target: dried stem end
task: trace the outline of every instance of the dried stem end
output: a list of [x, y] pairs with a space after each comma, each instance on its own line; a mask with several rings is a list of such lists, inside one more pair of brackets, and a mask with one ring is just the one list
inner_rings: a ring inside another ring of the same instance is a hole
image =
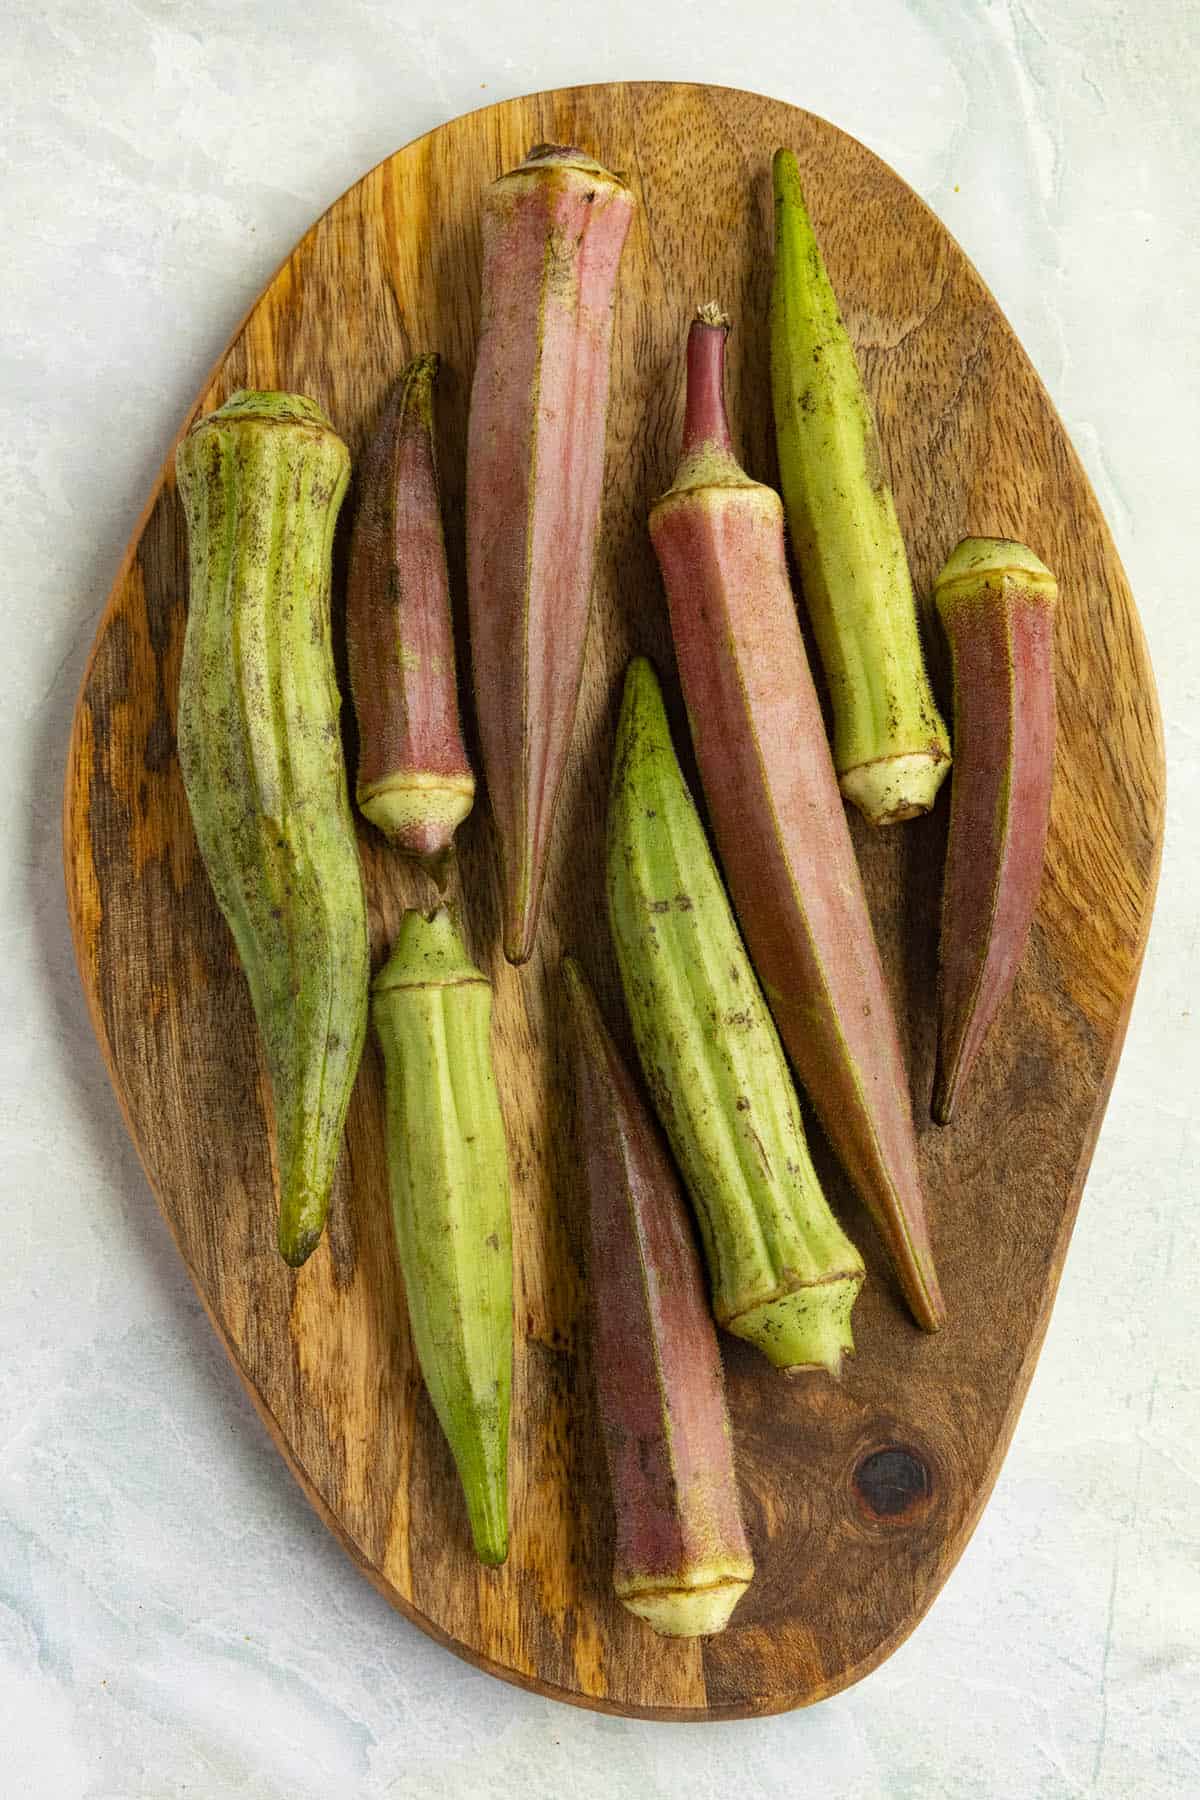
[[1013, 540], [966, 538], [957, 545], [935, 580], [935, 602], [940, 617], [947, 623], [947, 609], [953, 610], [955, 600], [978, 598], [1005, 582], [1037, 594], [1051, 604], [1057, 600], [1057, 580], [1047, 566], [1027, 547]]
[[950, 765], [950, 758], [935, 748], [926, 751], [888, 755], [846, 770], [840, 776], [839, 785], [844, 797], [853, 803], [872, 825], [881, 826], [902, 822], [930, 811]]
[[860, 1267], [826, 1278], [815, 1284], [800, 1286], [722, 1322], [727, 1330], [757, 1346], [774, 1366], [788, 1373], [821, 1370], [836, 1378], [840, 1375], [843, 1356], [854, 1352], [851, 1313], [866, 1275]]
[[407, 771], [358, 789], [358, 805], [369, 821], [403, 851], [425, 862], [433, 862], [444, 856], [456, 830], [472, 809], [476, 784], [472, 776], [454, 776]]
[[685, 1585], [651, 1588], [618, 1588], [618, 1597], [624, 1606], [662, 1636], [688, 1638], [715, 1635], [724, 1629], [749, 1583], [749, 1579], [734, 1578], [716, 1571], [699, 1568], [691, 1572]]

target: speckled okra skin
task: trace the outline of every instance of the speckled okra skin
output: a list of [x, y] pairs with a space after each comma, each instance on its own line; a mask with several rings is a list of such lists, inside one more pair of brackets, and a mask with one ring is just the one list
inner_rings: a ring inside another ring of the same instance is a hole
[[349, 454], [320, 408], [301, 395], [242, 391], [191, 428], [176, 452], [178, 481], [189, 529], [190, 595], [178, 704], [178, 746], [185, 788], [202, 858], [245, 971], [271, 1077], [279, 1190], [278, 1248], [291, 1266], [303, 1264], [321, 1236], [365, 1031], [369, 975], [366, 908], [342, 754], [330, 625], [331, 544], [349, 473]]

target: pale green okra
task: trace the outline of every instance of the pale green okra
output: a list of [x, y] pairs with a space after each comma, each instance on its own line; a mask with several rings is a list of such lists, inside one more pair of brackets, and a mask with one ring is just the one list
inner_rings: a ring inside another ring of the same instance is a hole
[[245, 972], [270, 1074], [279, 1186], [278, 1242], [283, 1258], [296, 1267], [310, 1255], [324, 1228], [347, 1110], [365, 1034], [369, 976], [366, 908], [343, 760], [330, 625], [331, 545], [350, 467], [348, 451], [319, 407], [300, 394], [242, 391], [193, 426], [177, 448], [177, 475], [189, 533], [190, 595], [178, 701], [178, 747], [183, 778], [201, 855]]
[[907, 555], [883, 463], [872, 409], [807, 210], [794, 153], [779, 149], [774, 158], [776, 240], [771, 312], [771, 371], [780, 478], [789, 532], [828, 687], [833, 717], [833, 753], [841, 791], [874, 825], [890, 824], [930, 810], [950, 765], [950, 739], [936, 705], [924, 663]]
[[645, 659], [634, 659], [627, 673], [614, 761], [608, 827], [608, 897], [613, 938], [643, 1073], [695, 1207], [705, 1251], [716, 1318], [725, 1329], [754, 1343], [777, 1366], [787, 1369], [820, 1366], [837, 1373], [843, 1353], [853, 1349], [850, 1314], [866, 1273], [860, 1256], [831, 1213], [811, 1163], [797, 1098], [779, 1039], [741, 939], [704, 831], [676, 758], [656, 673]]
[[459, 1471], [477, 1555], [486, 1564], [502, 1564], [508, 1551], [507, 1470], [512, 1361], [512, 1258], [508, 1166], [503, 1122], [490, 1051], [491, 986], [470, 960], [447, 910], [427, 918], [417, 910], [405, 913], [392, 954], [372, 985], [372, 1018], [384, 1057], [387, 1151], [394, 1228], [412, 1335], [427, 1390]]

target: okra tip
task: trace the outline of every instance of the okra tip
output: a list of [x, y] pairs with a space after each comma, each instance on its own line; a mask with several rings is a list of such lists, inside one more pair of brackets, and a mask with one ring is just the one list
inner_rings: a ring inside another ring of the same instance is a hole
[[561, 959], [560, 974], [566, 994], [567, 1006], [576, 1040], [581, 1046], [599, 1052], [602, 1062], [605, 1045], [605, 1028], [598, 1004], [591, 986], [579, 963], [574, 956], [567, 954]]
[[402, 378], [407, 381], [424, 404], [426, 399], [430, 395], [440, 368], [440, 354], [436, 351], [425, 351], [413, 357], [402, 372]]
[[803, 254], [808, 258], [810, 275], [819, 281], [827, 281], [806, 201], [797, 158], [791, 149], [780, 147], [773, 154], [772, 175], [776, 220], [776, 255], [780, 255], [783, 248], [781, 240], [785, 240], [795, 254]]
[[673, 757], [661, 685], [654, 664], [644, 655], [636, 655], [629, 661], [625, 673], [610, 787], [614, 796], [628, 779], [631, 772], [647, 758], [665, 755]]
[[663, 700], [661, 686], [656, 668], [650, 658], [642, 654], [637, 654], [631, 658], [626, 667], [623, 690], [622, 714], [646, 707], [652, 708], [655, 714], [663, 710]]
[[793, 151], [784, 147], [779, 147], [773, 152], [772, 165], [773, 188], [777, 204], [786, 201], [804, 205], [797, 160]]
[[560, 974], [569, 998], [572, 1003], [577, 1005], [586, 1002], [590, 992], [588, 984], [581, 967], [576, 958], [568, 953], [563, 956], [560, 966]]
[[535, 946], [538, 917], [536, 908], [526, 907], [507, 922], [504, 939], [504, 956], [510, 966], [519, 968], [530, 961]]
[[920, 1329], [931, 1335], [940, 1331], [946, 1323], [946, 1306], [930, 1254], [914, 1253], [912, 1270], [901, 1269], [902, 1285], [911, 1311]]
[[472, 1482], [464, 1488], [473, 1545], [477, 1559], [487, 1567], [500, 1567], [507, 1560], [509, 1549], [508, 1521], [506, 1516], [507, 1490], [504, 1480], [493, 1471], [492, 1478]]
[[931, 1107], [931, 1114], [935, 1123], [943, 1128], [951, 1123], [958, 1098], [961, 1078], [961, 1063], [956, 1059], [953, 1065], [943, 1064], [939, 1054], [939, 1058]]
[[297, 1270], [307, 1261], [319, 1242], [323, 1231], [323, 1221], [317, 1223], [300, 1224], [288, 1218], [284, 1209], [279, 1220], [277, 1239], [280, 1254], [289, 1267]]

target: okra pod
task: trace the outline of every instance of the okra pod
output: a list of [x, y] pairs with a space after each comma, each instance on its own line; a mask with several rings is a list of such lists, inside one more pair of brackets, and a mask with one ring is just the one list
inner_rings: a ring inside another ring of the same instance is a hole
[[955, 760], [943, 895], [940, 958], [939, 1049], [933, 1113], [938, 1123], [948, 1124], [991, 1024], [1010, 989], [1027, 942], [1040, 884], [1049, 821], [1055, 734], [1053, 626], [1057, 594], [1056, 578], [1029, 549], [1008, 540], [964, 539], [936, 578], [935, 601], [952, 657]]
[[484, 258], [481, 331], [471, 396], [467, 453], [467, 570], [474, 687], [484, 769], [501, 850], [505, 949], [510, 962], [522, 963], [532, 954], [554, 815], [569, 749], [582, 674], [601, 505], [615, 292], [619, 262], [634, 203], [627, 186], [579, 149], [540, 145], [486, 192], [483, 217]]
[[512, 1361], [512, 1259], [508, 1167], [504, 1128], [490, 1052], [491, 986], [471, 962], [448, 912], [443, 908], [428, 918], [416, 910], [405, 913], [391, 956], [373, 983], [372, 1017], [384, 1059], [387, 1150], [395, 1238], [405, 1289], [410, 1326], [424, 1381], [459, 1472], [477, 1556], [485, 1564], [501, 1564], [508, 1551], [507, 1470]]
[[902, 1050], [787, 575], [782, 504], [773, 490], [751, 480], [734, 457], [724, 403], [723, 380], [727, 321], [716, 307], [705, 307], [690, 327], [687, 355], [687, 403], [681, 459], [673, 486], [651, 509], [650, 527], [668, 598], [674, 643], [696, 756], [719, 851], [740, 924], [786, 1050], [835, 1151], [878, 1225], [914, 1316], [925, 1329], [937, 1329], [945, 1314], [932, 1259]]
[[669, 1138], [699, 1220], [717, 1323], [753, 1343], [781, 1369], [821, 1367], [837, 1374], [843, 1353], [854, 1348], [849, 1316], [865, 1275], [861, 1259], [829, 1210], [811, 1162], [798, 1104], [779, 1039], [744, 948], [703, 830], [674, 752], [659, 684], [650, 662], [636, 657], [628, 669], [615, 750], [608, 828], [608, 915], [646, 1086]]
[[191, 427], [177, 449], [177, 475], [189, 531], [190, 599], [179, 689], [178, 744], [183, 779], [201, 855], [245, 972], [270, 1074], [279, 1187], [278, 1248], [293, 1267], [306, 1261], [323, 1229], [366, 1023], [369, 975], [366, 908], [339, 731], [340, 702], [330, 642], [331, 538], [349, 474], [349, 454], [318, 405], [299, 394], [242, 391]]
[[683, 1196], [660, 1135], [602, 1020], [597, 1004], [578, 965], [568, 957], [562, 967], [574, 1024], [576, 1095], [588, 1198], [588, 1274], [593, 1368], [616, 1523], [613, 1586], [623, 1604], [664, 1636], [700, 1636], [723, 1629], [754, 1572], [741, 1516], [720, 1355]]
[[875, 419], [806, 208], [794, 153], [779, 149], [774, 158], [776, 256], [771, 305], [771, 372], [781, 485], [795, 557], [827, 682], [833, 715], [833, 752], [841, 790], [874, 825], [886, 825], [930, 810], [949, 767], [951, 746], [925, 671], [907, 556], [879, 447]]
[[390, 395], [360, 472], [360, 496], [351, 543], [347, 584], [347, 634], [350, 683], [361, 736], [356, 795], [361, 812], [394, 843], [438, 873], [450, 851], [455, 831], [472, 808], [475, 784], [463, 741], [459, 712], [449, 582], [438, 489], [433, 424], [433, 389], [440, 359], [433, 353], [417, 357], [403, 370]]

